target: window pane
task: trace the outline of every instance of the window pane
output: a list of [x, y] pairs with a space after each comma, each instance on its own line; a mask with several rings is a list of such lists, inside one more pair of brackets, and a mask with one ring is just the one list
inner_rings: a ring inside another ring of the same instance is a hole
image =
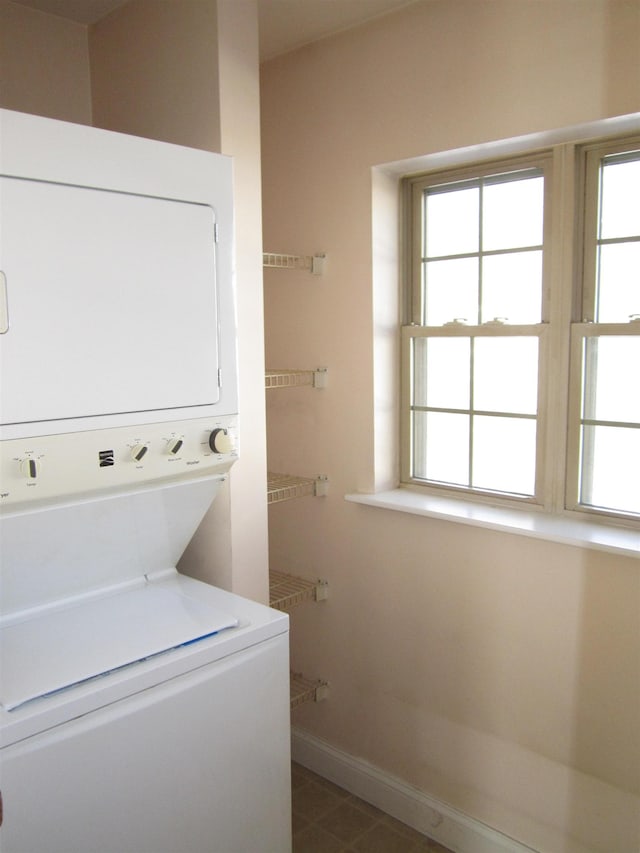
[[535, 490], [536, 434], [536, 424], [534, 420], [479, 416], [474, 418], [473, 463], [473, 487], [522, 495], [533, 495]]
[[640, 236], [640, 153], [637, 159], [631, 162], [605, 163], [602, 170], [601, 220], [600, 224], [601, 230], [600, 237], [604, 239], [636, 236]]
[[[598, 322], [628, 322], [630, 314], [640, 314], [640, 243], [636, 242], [600, 246], [598, 251], [599, 279], [597, 312], [596, 317]], [[640, 207], [640, 200], [636, 201]]]
[[430, 412], [416, 412], [413, 419], [414, 431], [414, 453], [413, 472], [415, 477], [462, 486], [468, 486], [469, 422], [469, 417], [464, 415]]
[[585, 358], [585, 387], [583, 405], [583, 417], [589, 419], [635, 423], [640, 423], [640, 381], [636, 375], [637, 366], [640, 366], [640, 336], [601, 337], [586, 339]]
[[487, 185], [484, 188], [483, 205], [483, 249], [487, 251], [539, 245], [543, 243], [543, 218], [544, 178], [540, 177]]
[[470, 402], [470, 338], [417, 338], [414, 342], [414, 405], [442, 408], [468, 409]]
[[483, 258], [482, 301], [481, 322], [487, 322], [499, 317], [507, 320], [511, 323], [539, 323], [541, 319], [542, 277], [542, 251], [532, 251], [490, 256]]
[[475, 410], [530, 414], [535, 414], [537, 410], [538, 382], [538, 339], [529, 337], [502, 337], [498, 338], [476, 338], [474, 354], [474, 394], [473, 405]]
[[474, 187], [464, 189], [441, 192], [426, 192], [426, 227], [425, 234], [426, 244], [423, 250], [423, 257], [435, 257], [477, 252], [479, 244], [479, 188]]
[[625, 512], [640, 513], [640, 430], [620, 427], [594, 426], [584, 426], [583, 431], [583, 475], [581, 489], [581, 502], [588, 505]]
[[426, 314], [425, 325], [440, 325], [458, 318], [463, 318], [471, 323], [477, 323], [478, 307], [478, 258], [428, 262], [424, 265], [425, 273], [424, 285], [426, 294], [425, 303]]

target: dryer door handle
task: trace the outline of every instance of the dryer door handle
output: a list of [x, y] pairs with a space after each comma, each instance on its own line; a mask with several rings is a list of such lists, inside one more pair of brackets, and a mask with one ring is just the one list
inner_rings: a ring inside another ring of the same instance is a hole
[[8, 304], [8, 300], [6, 276], [4, 272], [0, 271], [0, 334], [3, 334], [7, 332], [9, 327]]

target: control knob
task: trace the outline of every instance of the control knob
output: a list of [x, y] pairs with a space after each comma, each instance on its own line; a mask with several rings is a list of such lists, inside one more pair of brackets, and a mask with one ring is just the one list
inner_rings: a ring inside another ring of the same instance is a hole
[[166, 450], [168, 454], [174, 456], [178, 454], [181, 449], [183, 445], [183, 439], [178, 437], [174, 437], [167, 442]]
[[148, 446], [145, 444], [136, 444], [131, 450], [131, 457], [135, 462], [140, 462], [146, 454], [148, 450]]
[[211, 450], [216, 453], [223, 454], [229, 454], [233, 449], [233, 441], [227, 430], [223, 428], [215, 428], [212, 432], [209, 438], [209, 445]]
[[26, 457], [21, 463], [21, 471], [27, 479], [35, 479], [39, 476], [41, 469], [41, 461], [30, 457]]

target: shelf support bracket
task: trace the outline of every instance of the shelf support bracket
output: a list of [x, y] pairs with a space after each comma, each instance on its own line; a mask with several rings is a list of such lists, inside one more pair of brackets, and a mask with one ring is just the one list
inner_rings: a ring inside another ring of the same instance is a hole
[[329, 485], [329, 480], [328, 476], [324, 475], [319, 475], [314, 482], [314, 495], [317, 497], [322, 497], [328, 495]]

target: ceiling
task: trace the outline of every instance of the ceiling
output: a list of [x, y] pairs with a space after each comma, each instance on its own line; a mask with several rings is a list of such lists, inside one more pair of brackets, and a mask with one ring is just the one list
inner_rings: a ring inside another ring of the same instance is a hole
[[349, 28], [408, 4], [411, 0], [258, 0], [259, 22], [260, 60], [265, 60], [326, 36]]
[[[257, 0], [259, 13], [260, 61], [268, 59], [329, 35], [346, 29], [415, 1], [411, 0]], [[13, 0], [23, 5], [87, 25], [93, 24], [129, 0]]]

